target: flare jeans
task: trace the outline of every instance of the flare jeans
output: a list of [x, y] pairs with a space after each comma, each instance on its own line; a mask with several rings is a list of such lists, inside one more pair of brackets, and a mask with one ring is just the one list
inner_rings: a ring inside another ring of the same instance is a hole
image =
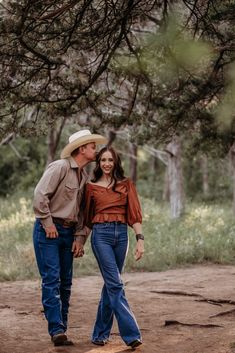
[[92, 249], [98, 263], [104, 281], [104, 285], [102, 290], [101, 297], [98, 307], [97, 315], [92, 335], [92, 341], [100, 341], [109, 339], [114, 317], [116, 318], [118, 325], [120, 334], [125, 343], [128, 345], [136, 339], [141, 339], [141, 336], [139, 328], [133, 313], [130, 308], [125, 295], [123, 283], [121, 279], [121, 274], [128, 248], [128, 244], [127, 225], [119, 222], [109, 222], [105, 223], [97, 223], [93, 225], [91, 240]]
[[52, 336], [58, 333], [66, 332], [67, 328], [68, 314], [72, 282], [73, 253], [71, 251], [73, 241], [74, 227], [66, 228], [59, 224], [55, 224], [59, 234], [59, 238], [46, 238], [46, 233], [39, 220], [37, 219], [34, 226], [33, 239], [36, 259], [38, 267], [42, 280], [42, 302], [45, 316], [48, 322], [48, 330], [50, 335]]

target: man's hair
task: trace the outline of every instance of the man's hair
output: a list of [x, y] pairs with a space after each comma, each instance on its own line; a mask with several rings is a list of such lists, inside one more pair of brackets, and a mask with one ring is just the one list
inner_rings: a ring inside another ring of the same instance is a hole
[[71, 154], [71, 155], [75, 157], [76, 156], [80, 153], [80, 149], [81, 147], [85, 147], [90, 143], [87, 143], [75, 149]]
[[71, 153], [72, 158], [73, 157], [77, 156], [80, 152], [80, 148], [81, 146], [77, 148]]

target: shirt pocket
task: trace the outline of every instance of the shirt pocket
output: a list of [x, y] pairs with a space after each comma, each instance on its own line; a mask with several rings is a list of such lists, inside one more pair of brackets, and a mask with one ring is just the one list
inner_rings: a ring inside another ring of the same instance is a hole
[[64, 192], [64, 198], [67, 200], [72, 200], [77, 199], [78, 190], [78, 186], [74, 184], [70, 183], [66, 183], [65, 185]]

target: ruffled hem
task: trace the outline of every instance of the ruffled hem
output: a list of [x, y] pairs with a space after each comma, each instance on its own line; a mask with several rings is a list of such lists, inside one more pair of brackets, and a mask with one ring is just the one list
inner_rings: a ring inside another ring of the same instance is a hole
[[126, 216], [121, 214], [98, 214], [93, 218], [92, 223], [97, 223], [112, 222], [116, 222], [127, 223]]

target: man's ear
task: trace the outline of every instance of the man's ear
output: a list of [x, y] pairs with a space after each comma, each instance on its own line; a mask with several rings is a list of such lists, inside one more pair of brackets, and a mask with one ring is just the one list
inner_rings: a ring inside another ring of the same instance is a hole
[[81, 154], [84, 154], [85, 148], [85, 146], [80, 146], [79, 150]]

